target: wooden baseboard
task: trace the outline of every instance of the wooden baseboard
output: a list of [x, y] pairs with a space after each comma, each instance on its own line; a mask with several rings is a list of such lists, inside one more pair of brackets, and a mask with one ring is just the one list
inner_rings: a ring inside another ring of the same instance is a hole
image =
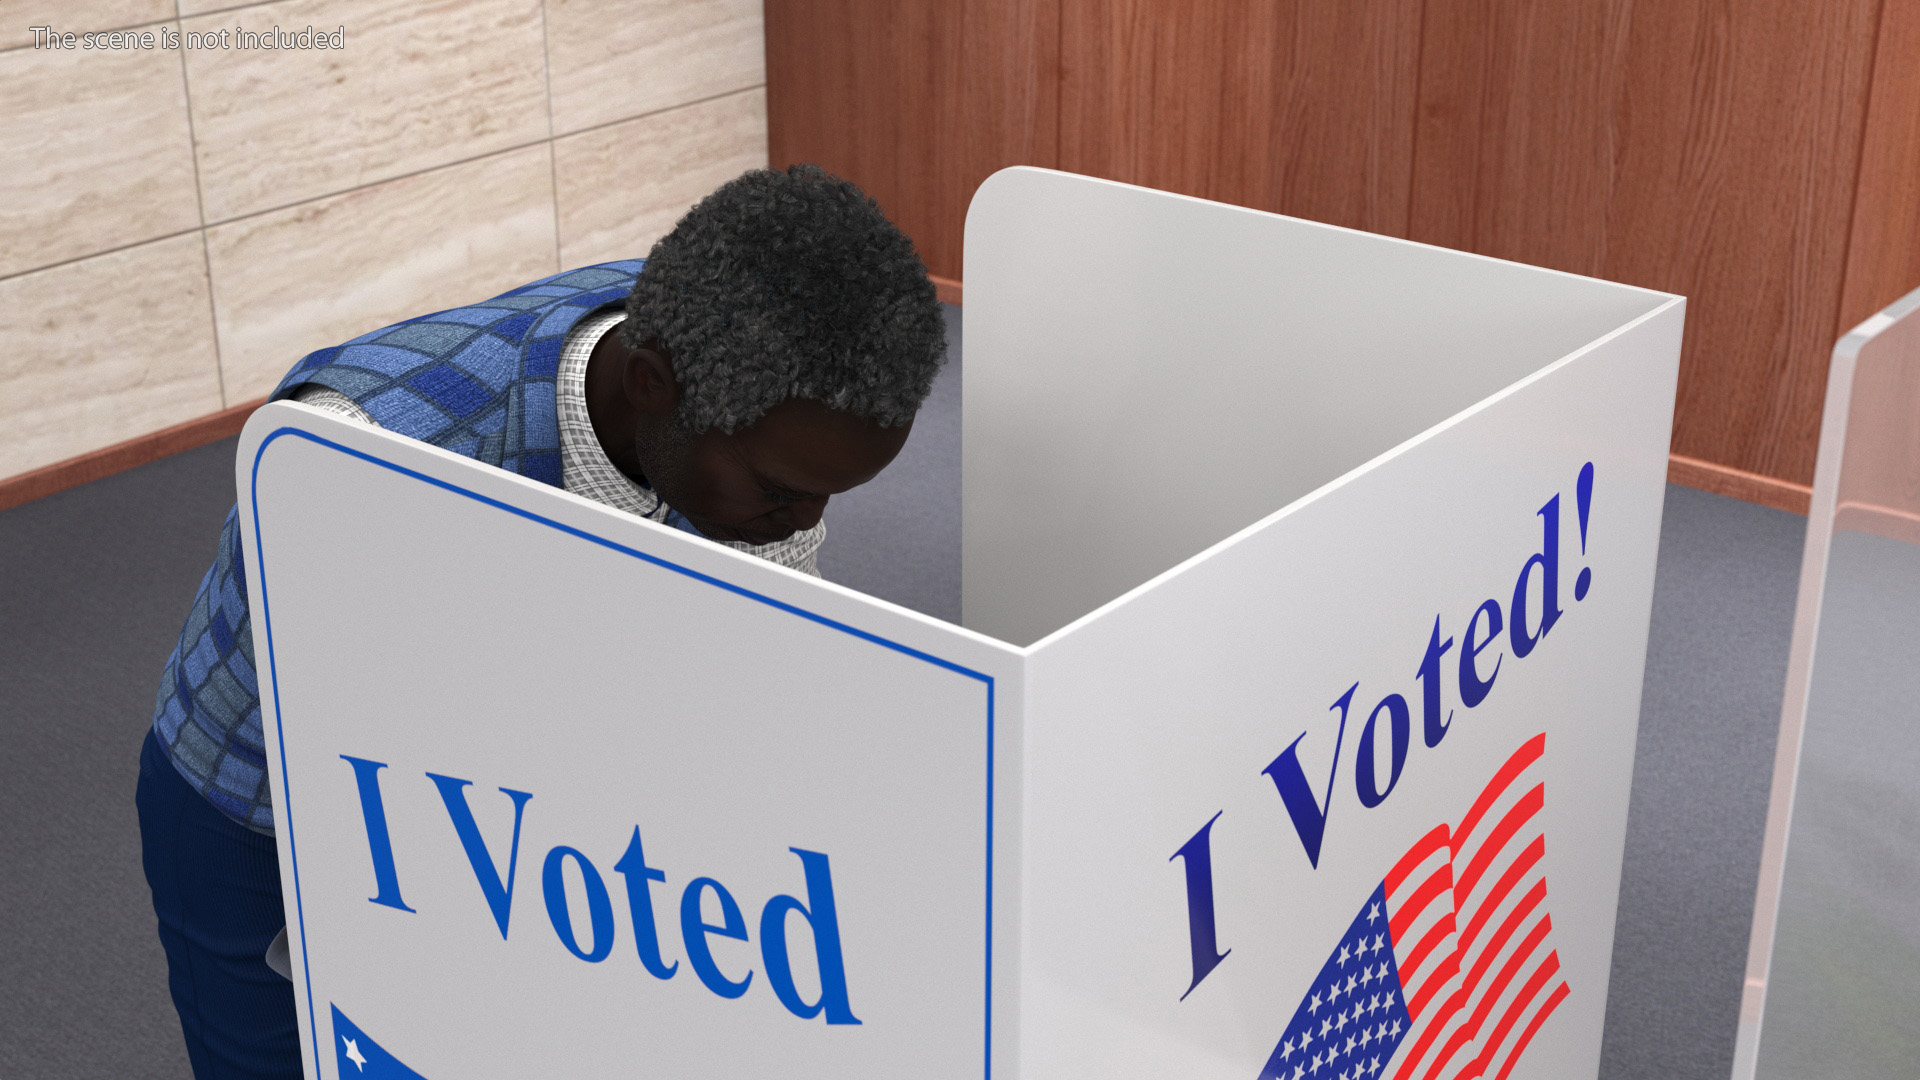
[[1670, 482], [1803, 515], [1808, 513], [1811, 495], [1809, 486], [1677, 454], [1670, 454], [1668, 478]]
[[937, 296], [940, 302], [958, 306], [962, 304], [962, 281], [929, 274], [929, 276], [936, 288]]
[[0, 479], [0, 510], [4, 510], [239, 433], [251, 412], [265, 402], [263, 398], [8, 478]]

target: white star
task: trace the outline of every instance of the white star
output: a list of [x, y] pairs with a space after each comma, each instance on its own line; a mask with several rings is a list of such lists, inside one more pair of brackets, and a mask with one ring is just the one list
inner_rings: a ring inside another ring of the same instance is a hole
[[1338, 959], [1340, 964], [1344, 966], [1351, 960], [1351, 951], [1347, 945], [1343, 944], [1340, 950]]
[[1320, 1035], [1323, 1039], [1330, 1033], [1333, 1027], [1333, 1022], [1331, 1018], [1323, 1019]]
[[1309, 1007], [1310, 1014], [1316, 1014], [1318, 1009], [1323, 1005], [1322, 996], [1317, 992], [1312, 995]]
[[1367, 917], [1369, 923], [1376, 922], [1380, 916], [1380, 904], [1376, 902], [1370, 905]]
[[1292, 1080], [1301, 1080], [1305, 1072], [1305, 1064], [1296, 1065]]
[[1316, 1053], [1312, 1062], [1312, 1067], [1315, 1072], [1319, 1071], [1322, 1065], [1323, 1057], [1320, 1053]]
[[1384, 937], [1380, 935], [1376, 935], [1373, 942], [1373, 948], [1377, 951], [1385, 947]]
[[1299, 1048], [1303, 1055], [1308, 1045], [1312, 1042], [1313, 1037], [1313, 1032], [1310, 1025], [1300, 1033], [1300, 1037]]
[[1292, 1040], [1288, 1039], [1283, 1042], [1282, 1047], [1282, 1060], [1283, 1062], [1293, 1055], [1295, 1047]]
[[1345, 989], [1350, 994], [1358, 984], [1358, 980], [1356, 976], [1349, 975]]
[[357, 1046], [356, 1040], [343, 1037], [346, 1048], [345, 1057], [354, 1063], [359, 1070], [363, 1072], [367, 1059], [362, 1055]]

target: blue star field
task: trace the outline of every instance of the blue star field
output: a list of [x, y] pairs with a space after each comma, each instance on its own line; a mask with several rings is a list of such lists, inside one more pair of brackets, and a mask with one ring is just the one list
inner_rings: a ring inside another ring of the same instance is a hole
[[1389, 935], [1384, 885], [1376, 888], [1325, 963], [1259, 1075], [1259, 1080], [1369, 1080], [1383, 1071], [1412, 1026]]

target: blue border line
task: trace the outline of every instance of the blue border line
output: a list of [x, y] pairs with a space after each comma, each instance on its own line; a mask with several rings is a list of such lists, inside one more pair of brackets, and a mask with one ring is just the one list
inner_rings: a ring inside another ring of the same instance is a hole
[[[299, 428], [281, 427], [266, 435], [257, 448], [250, 479], [257, 568], [261, 584], [261, 614], [267, 641], [268, 670], [277, 717], [281, 717], [263, 544], [258, 513], [258, 476], [266, 448], [283, 436], [295, 436], [504, 511], [810, 621], [984, 683], [987, 691], [985, 975], [983, 1075], [990, 1080], [992, 1071], [993, 849], [995, 777], [995, 681], [992, 676], [726, 581], [711, 576], [338, 443]], [[309, 1020], [317, 1068], [324, 1069], [326, 1060], [318, 1050], [318, 1025], [313, 1010], [313, 999], [284, 741], [282, 737], [280, 801], [293, 868], [297, 920], [301, 928], [303, 971], [307, 984]]]

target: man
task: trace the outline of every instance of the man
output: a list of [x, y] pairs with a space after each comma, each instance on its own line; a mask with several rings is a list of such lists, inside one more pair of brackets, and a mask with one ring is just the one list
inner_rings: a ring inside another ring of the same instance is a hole
[[[827, 499], [871, 479], [895, 458], [944, 358], [944, 325], [932, 285], [911, 244], [858, 188], [810, 166], [748, 172], [705, 198], [643, 259], [567, 271], [469, 307], [419, 317], [306, 356], [273, 392], [448, 449], [809, 573], [815, 570]], [[237, 514], [230, 513], [216, 555], [165, 668], [137, 791], [145, 866], [190, 1058], [199, 1079], [301, 1075], [292, 987], [265, 959], [284, 922]]]

